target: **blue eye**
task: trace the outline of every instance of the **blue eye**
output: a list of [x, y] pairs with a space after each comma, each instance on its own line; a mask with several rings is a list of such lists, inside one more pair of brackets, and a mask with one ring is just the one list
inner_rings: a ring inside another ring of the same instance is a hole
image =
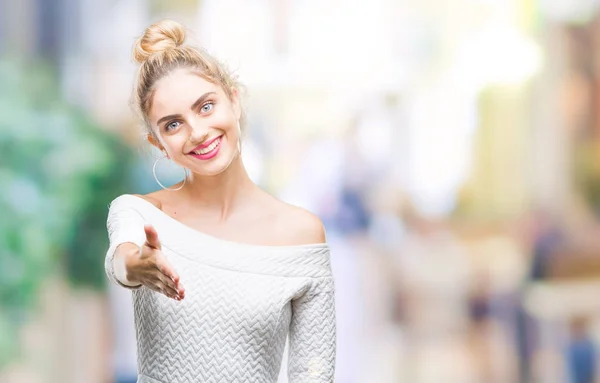
[[214, 103], [212, 102], [208, 102], [202, 106], [201, 111], [202, 113], [206, 113], [210, 112], [213, 108], [214, 107]]
[[171, 122], [166, 125], [165, 126], [165, 130], [168, 131], [176, 129], [181, 123], [178, 121], [174, 121], [172, 122]]

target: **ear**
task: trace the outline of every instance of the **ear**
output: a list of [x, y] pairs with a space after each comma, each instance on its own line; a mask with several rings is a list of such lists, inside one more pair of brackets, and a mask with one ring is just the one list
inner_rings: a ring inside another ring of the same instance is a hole
[[153, 134], [147, 134], [147, 138], [148, 142], [154, 146], [162, 152], [164, 151], [164, 149], [163, 147]]

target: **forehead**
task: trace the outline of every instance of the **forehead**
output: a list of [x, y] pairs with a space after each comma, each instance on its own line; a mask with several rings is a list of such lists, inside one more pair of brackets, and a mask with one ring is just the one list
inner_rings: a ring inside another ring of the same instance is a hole
[[184, 69], [177, 69], [156, 82], [154, 89], [154, 93], [149, 114], [152, 121], [156, 121], [165, 115], [172, 114], [181, 114], [189, 110], [190, 107], [199, 97], [208, 92], [215, 92], [220, 95], [222, 91], [220, 87], [189, 71]]

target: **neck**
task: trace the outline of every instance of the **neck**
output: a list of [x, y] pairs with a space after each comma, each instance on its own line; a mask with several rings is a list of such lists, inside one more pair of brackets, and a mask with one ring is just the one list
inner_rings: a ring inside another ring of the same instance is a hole
[[232, 162], [225, 171], [217, 175], [211, 176], [205, 176], [191, 173], [185, 186], [181, 191], [188, 198], [190, 205], [199, 207], [219, 221], [225, 220], [244, 206], [244, 202], [249, 200], [250, 195], [257, 192], [259, 188], [251, 181], [240, 157], [238, 155]]

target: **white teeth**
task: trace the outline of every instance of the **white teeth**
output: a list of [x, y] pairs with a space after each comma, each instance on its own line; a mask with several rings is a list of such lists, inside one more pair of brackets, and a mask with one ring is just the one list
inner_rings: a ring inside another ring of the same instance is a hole
[[216, 148], [220, 142], [220, 138], [217, 138], [212, 144], [207, 147], [197, 151], [194, 151], [195, 155], [196, 154], [202, 155], [210, 152]]

